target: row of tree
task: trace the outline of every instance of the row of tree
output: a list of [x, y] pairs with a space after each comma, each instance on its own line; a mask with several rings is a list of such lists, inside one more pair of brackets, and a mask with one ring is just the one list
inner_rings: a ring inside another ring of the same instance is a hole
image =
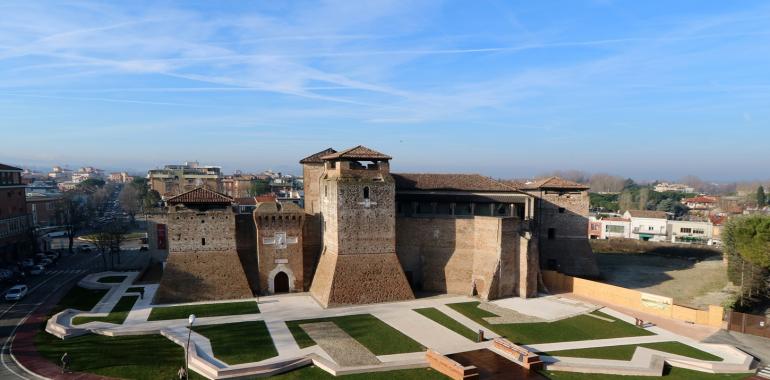
[[770, 300], [770, 216], [760, 215], [731, 218], [726, 224], [722, 234], [725, 247], [725, 253], [728, 258], [728, 277], [735, 284], [740, 286], [740, 293], [735, 308], [740, 309], [746, 309], [754, 305]]

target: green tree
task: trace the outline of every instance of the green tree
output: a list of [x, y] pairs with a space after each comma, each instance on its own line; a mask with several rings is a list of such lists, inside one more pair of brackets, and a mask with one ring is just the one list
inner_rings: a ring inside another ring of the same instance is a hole
[[104, 186], [105, 185], [105, 181], [101, 179], [91, 178], [89, 178], [79, 183], [78, 186], [82, 188], [89, 187], [100, 188]]
[[770, 280], [770, 216], [756, 216], [738, 217], [728, 220], [723, 231], [723, 238], [725, 245], [725, 253], [728, 258], [728, 273], [730, 280], [739, 285], [741, 289], [738, 305], [743, 306], [756, 300], [760, 297], [767, 297]]
[[667, 198], [662, 200], [657, 204], [656, 209], [656, 210], [660, 211], [673, 212], [674, 205], [674, 201], [671, 199]]
[[760, 185], [757, 190], [756, 193], [756, 199], [758, 208], [762, 208], [763, 207], [767, 204], [766, 195], [763, 186]]
[[254, 179], [256, 180], [253, 180], [249, 189], [249, 196], [256, 196], [266, 194], [270, 192], [269, 185], [269, 180]]

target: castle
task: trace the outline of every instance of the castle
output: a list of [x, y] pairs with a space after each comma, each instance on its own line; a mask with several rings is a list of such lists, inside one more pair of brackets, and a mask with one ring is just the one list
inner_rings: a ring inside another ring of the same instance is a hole
[[599, 273], [586, 237], [588, 205], [587, 187], [554, 177], [531, 183], [501, 182], [476, 174], [399, 174], [390, 172], [391, 156], [360, 146], [338, 152], [330, 148], [302, 159], [305, 198], [303, 209], [292, 203], [258, 202], [252, 214], [238, 214], [232, 197], [201, 187], [168, 199], [166, 213], [150, 231], [160, 246], [167, 244], [169, 252], [156, 303], [244, 298], [259, 294], [307, 291], [322, 307], [406, 300], [424, 292], [475, 295], [486, 300], [512, 296], [531, 297], [538, 294], [540, 267], [575, 275], [594, 276]]

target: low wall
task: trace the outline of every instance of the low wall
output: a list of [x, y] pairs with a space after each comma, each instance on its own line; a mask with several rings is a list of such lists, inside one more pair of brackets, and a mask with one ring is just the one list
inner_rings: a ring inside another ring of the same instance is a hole
[[454, 380], [473, 379], [477, 379], [479, 376], [478, 369], [474, 366], [464, 366], [453, 360], [433, 350], [428, 350], [426, 353], [426, 358], [431, 368], [441, 373]]
[[721, 327], [724, 311], [723, 307], [711, 305], [707, 310], [700, 310], [674, 304], [672, 298], [647, 293], [566, 275], [553, 271], [542, 271], [543, 282], [551, 293], [572, 293], [576, 295], [599, 300], [607, 303], [658, 316], [714, 327]]

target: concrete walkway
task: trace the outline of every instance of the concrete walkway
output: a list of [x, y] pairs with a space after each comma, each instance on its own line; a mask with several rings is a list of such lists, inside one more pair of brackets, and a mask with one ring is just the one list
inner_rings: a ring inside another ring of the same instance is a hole
[[[473, 331], [484, 330], [487, 338], [498, 337], [494, 333], [447, 306], [451, 303], [477, 301], [467, 296], [444, 296], [400, 302], [322, 309], [307, 293], [261, 297], [259, 304], [261, 313], [218, 317], [201, 317], [196, 320], [196, 325], [210, 325], [263, 320], [278, 352], [276, 357], [253, 363], [230, 365], [216, 358], [209, 340], [205, 336], [192, 332], [189, 352], [192, 369], [209, 378], [227, 378], [247, 376], [265, 376], [279, 373], [311, 362], [335, 375], [421, 367], [428, 365], [423, 352], [379, 356], [360, 361], [342, 354], [340, 350], [349, 336], [336, 326], [337, 334], [328, 329], [314, 329], [311, 323], [310, 333], [320, 340], [317, 345], [300, 349], [285, 322], [290, 321], [364, 314], [370, 314], [424, 346], [445, 354], [490, 348], [491, 341], [476, 343], [450, 330], [413, 310], [432, 306]], [[723, 358], [720, 365], [653, 351], [638, 350], [632, 361], [622, 362], [643, 372], [657, 369], [664, 360], [676, 366], [706, 371], [734, 371], [745, 368], [749, 357], [730, 347], [722, 345], [706, 345], [659, 327], [649, 327], [655, 335], [648, 336], [529, 345], [530, 350], [549, 351], [671, 341], [679, 341]], [[184, 347], [187, 337], [187, 319], [147, 322], [152, 306], [149, 301], [157, 287], [149, 285], [145, 287], [145, 299], [137, 302], [123, 325], [94, 322], [72, 328], [71, 318], [83, 312], [68, 310], [48, 321], [53, 334], [62, 329], [75, 329], [109, 336], [151, 334], [160, 334]], [[547, 297], [542, 299], [514, 299], [495, 301], [495, 309], [503, 308], [535, 318], [561, 319], [595, 309], [593, 304], [561, 299], [557, 297]], [[567, 370], [571, 368], [614, 372], [624, 365], [604, 360], [572, 358], [549, 358], [551, 369]], [[109, 284], [111, 289], [94, 310], [106, 310], [123, 296], [135, 277], [130, 275], [121, 284]], [[633, 317], [619, 311], [605, 308], [601, 310], [614, 318], [633, 322]], [[117, 274], [103, 273], [89, 278], [85, 284], [91, 286], [106, 286], [96, 280], [100, 277]], [[234, 302], [247, 300], [223, 300], [222, 302]], [[336, 346], [333, 341], [343, 342]]]

